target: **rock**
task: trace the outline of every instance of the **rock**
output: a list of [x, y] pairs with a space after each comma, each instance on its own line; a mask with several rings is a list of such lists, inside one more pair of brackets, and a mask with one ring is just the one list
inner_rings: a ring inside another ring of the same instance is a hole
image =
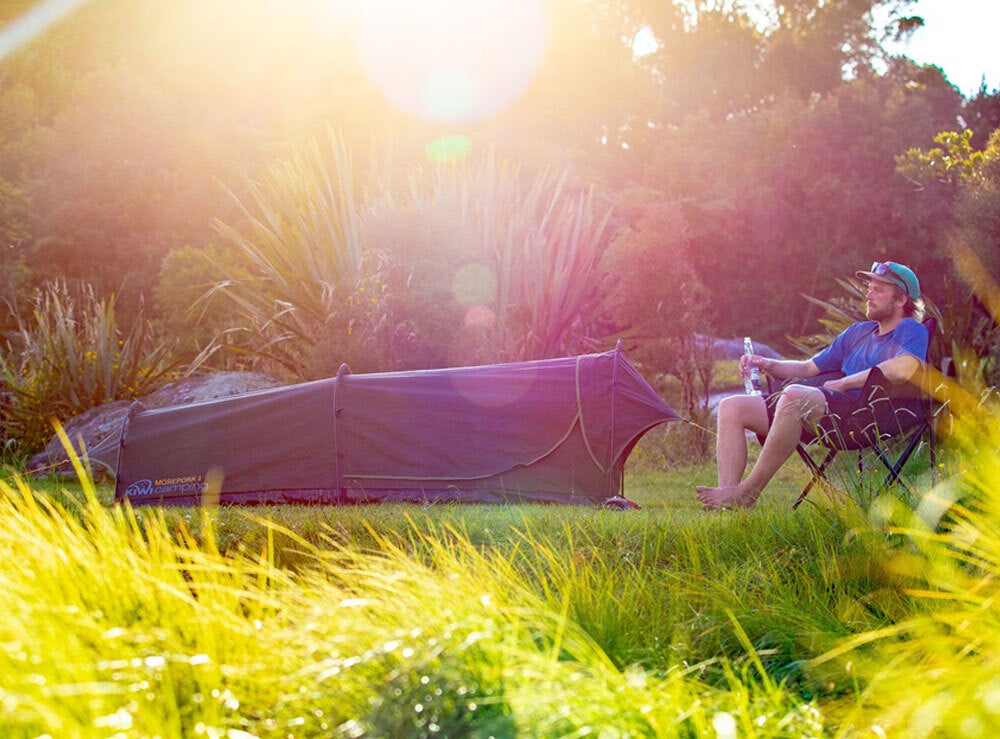
[[[118, 400], [91, 409], [65, 422], [64, 427], [78, 454], [89, 458], [95, 476], [114, 476], [120, 431], [130, 401]], [[171, 383], [138, 400], [148, 409], [200, 402], [278, 387], [284, 384], [269, 375], [247, 372], [221, 372], [194, 376]], [[28, 462], [27, 471], [36, 474], [54, 474], [71, 476], [75, 474], [62, 444], [57, 436], [53, 436], [42, 451]]]
[[[743, 342], [742, 338], [724, 339], [698, 334], [695, 338], [701, 346], [711, 344], [716, 359], [738, 359], [743, 353]], [[754, 341], [754, 349], [757, 354], [770, 358], [779, 359], [784, 359], [784, 356], [766, 344]]]

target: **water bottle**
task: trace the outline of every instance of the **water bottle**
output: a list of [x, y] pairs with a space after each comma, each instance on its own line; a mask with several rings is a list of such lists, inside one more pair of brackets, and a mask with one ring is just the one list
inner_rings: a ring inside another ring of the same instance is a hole
[[744, 337], [744, 352], [748, 360], [748, 373], [744, 380], [746, 394], [752, 396], [758, 396], [762, 394], [760, 369], [755, 365], [749, 363], [754, 354], [753, 346], [750, 337]]

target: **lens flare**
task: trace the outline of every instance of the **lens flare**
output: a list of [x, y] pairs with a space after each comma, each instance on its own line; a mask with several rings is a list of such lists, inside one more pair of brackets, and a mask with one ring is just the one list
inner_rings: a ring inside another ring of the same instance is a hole
[[439, 164], [453, 163], [464, 159], [471, 151], [472, 143], [468, 136], [453, 135], [439, 138], [428, 143], [425, 148], [425, 153], [430, 160]]
[[464, 307], [489, 304], [495, 299], [497, 285], [493, 270], [485, 264], [474, 262], [462, 266], [456, 273], [452, 283], [452, 293], [457, 303]]
[[[477, 373], [448, 373], [451, 385], [466, 401], [485, 408], [499, 408], [517, 404], [531, 391], [539, 375], [539, 370], [525, 367], [515, 371], [506, 371], [501, 367], [496, 372], [486, 373], [485, 377]], [[501, 382], [496, 381], [497, 372], [504, 376]]]
[[0, 61], [8, 55], [43, 32], [50, 26], [86, 2], [88, 0], [44, 0], [0, 30]]
[[496, 315], [492, 309], [484, 305], [473, 305], [467, 310], [464, 321], [464, 325], [471, 328], [488, 328], [494, 324], [496, 320]]
[[396, 105], [414, 115], [438, 122], [464, 122], [483, 118], [504, 108], [526, 90], [534, 77], [544, 50], [548, 29], [547, 17], [541, 0], [368, 0], [359, 8], [357, 45], [365, 68], [383, 94]]

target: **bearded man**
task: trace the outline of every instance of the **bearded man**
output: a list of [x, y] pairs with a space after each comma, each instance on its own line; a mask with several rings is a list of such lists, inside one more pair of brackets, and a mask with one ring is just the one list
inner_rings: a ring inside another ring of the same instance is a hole
[[[856, 322], [836, 337], [831, 345], [808, 360], [798, 361], [769, 359], [762, 356], [740, 357], [740, 375], [745, 377], [753, 365], [779, 380], [813, 377], [821, 373], [840, 372], [844, 376], [824, 382], [821, 387], [793, 384], [766, 400], [761, 396], [732, 396], [721, 400], [717, 420], [717, 487], [697, 486], [697, 496], [706, 509], [753, 507], [767, 484], [795, 449], [804, 430], [814, 429], [825, 414], [847, 418], [862, 405], [860, 393], [871, 370], [877, 366], [891, 384], [909, 380], [919, 369], [927, 351], [928, 332], [921, 322], [923, 311], [919, 282], [914, 272], [905, 265], [891, 261], [873, 263], [869, 271], [858, 271], [855, 275], [867, 283], [866, 306], [867, 321]], [[765, 438], [760, 455], [746, 479], [742, 479], [748, 462], [747, 430]]]

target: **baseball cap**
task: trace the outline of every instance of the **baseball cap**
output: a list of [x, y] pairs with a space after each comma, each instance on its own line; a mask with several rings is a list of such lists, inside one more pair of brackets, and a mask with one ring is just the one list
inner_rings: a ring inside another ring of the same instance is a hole
[[874, 262], [871, 266], [870, 271], [858, 271], [854, 274], [859, 278], [870, 280], [874, 279], [892, 284], [903, 290], [910, 298], [915, 300], [920, 297], [920, 287], [918, 279], [914, 272], [905, 265], [890, 261], [888, 262]]

